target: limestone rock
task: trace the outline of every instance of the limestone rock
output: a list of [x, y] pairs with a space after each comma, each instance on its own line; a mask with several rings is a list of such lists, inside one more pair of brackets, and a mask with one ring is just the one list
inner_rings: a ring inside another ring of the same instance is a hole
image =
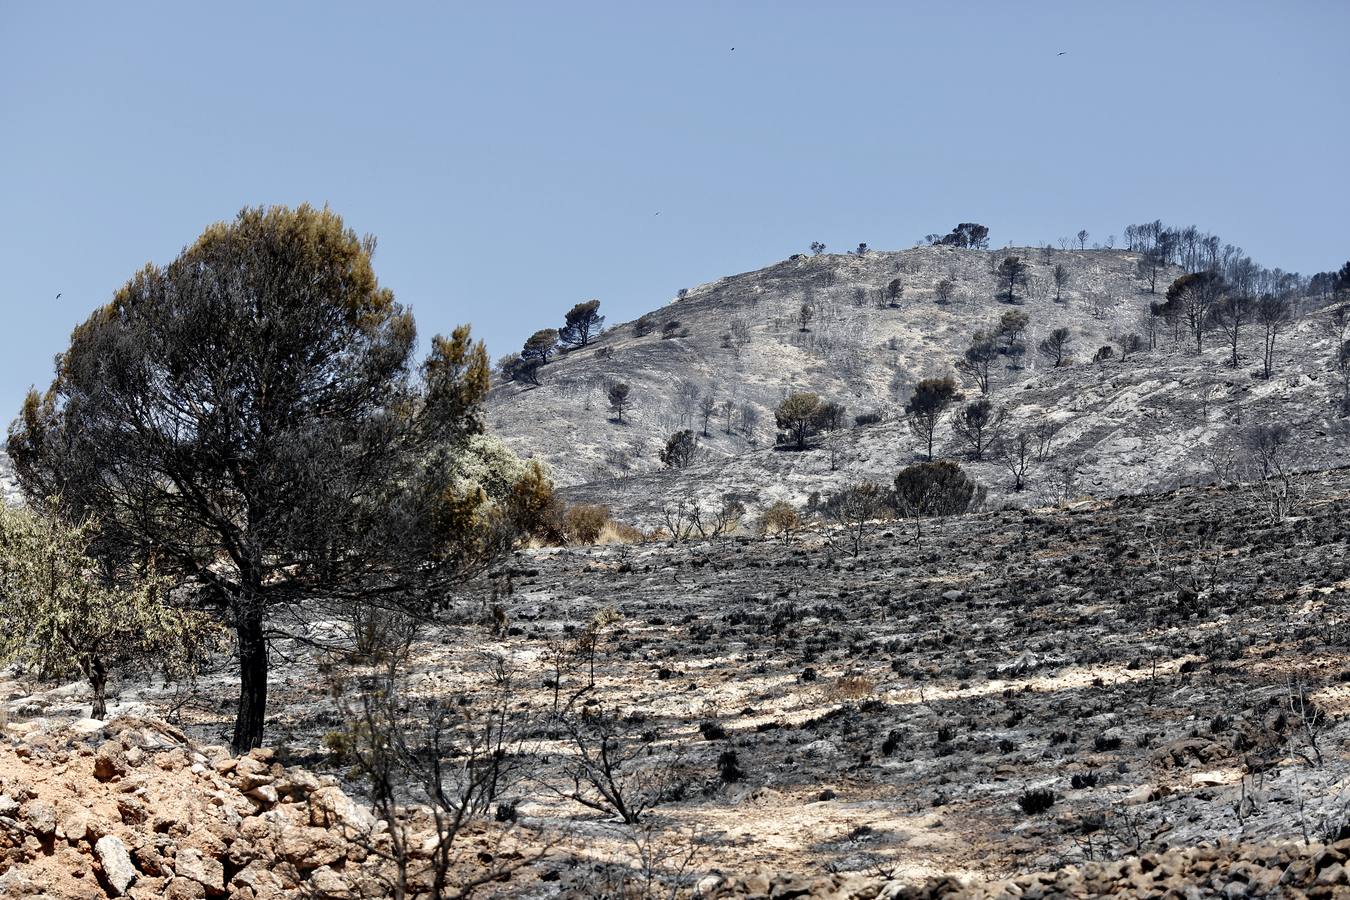
[[126, 893], [131, 884], [137, 879], [138, 875], [125, 845], [120, 838], [110, 835], [105, 835], [96, 842], [94, 849], [108, 885], [113, 896], [120, 896]]

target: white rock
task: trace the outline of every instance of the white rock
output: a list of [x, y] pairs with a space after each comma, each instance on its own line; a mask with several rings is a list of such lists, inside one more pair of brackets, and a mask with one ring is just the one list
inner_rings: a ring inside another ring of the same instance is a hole
[[106, 834], [95, 843], [95, 853], [114, 897], [123, 895], [139, 875], [132, 862], [126, 847], [120, 838]]

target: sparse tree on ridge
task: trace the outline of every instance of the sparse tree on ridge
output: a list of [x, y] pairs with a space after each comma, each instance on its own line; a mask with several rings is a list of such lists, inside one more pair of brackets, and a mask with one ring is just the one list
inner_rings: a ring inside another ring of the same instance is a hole
[[934, 436], [938, 425], [948, 408], [962, 396], [955, 382], [950, 376], [941, 378], [928, 378], [920, 381], [905, 406], [906, 420], [912, 432], [924, 442], [927, 458], [931, 461], [933, 457]]
[[1085, 250], [1087, 241], [1089, 237], [1089, 234], [1086, 229], [1082, 229], [1077, 233], [1076, 237], [1079, 243], [1080, 250]]
[[824, 253], [826, 249], [826, 245], [824, 243], [817, 241], [813, 241], [810, 246], [810, 250], [813, 256], [818, 256]]
[[526, 340], [520, 355], [522, 359], [528, 359], [537, 360], [540, 365], [547, 364], [557, 347], [559, 336], [559, 332], [555, 329], [540, 329], [533, 334]]
[[1166, 302], [1159, 308], [1161, 313], [1174, 321], [1184, 322], [1195, 341], [1196, 354], [1201, 353], [1204, 333], [1210, 326], [1213, 308], [1225, 294], [1225, 287], [1221, 277], [1213, 271], [1191, 273], [1181, 276], [1170, 285], [1166, 293]]
[[626, 383], [618, 382], [610, 385], [607, 392], [610, 409], [615, 413], [616, 421], [620, 424], [624, 424], [624, 414], [630, 403], [630, 386]]
[[1072, 277], [1070, 270], [1062, 264], [1057, 263], [1054, 267], [1052, 274], [1053, 281], [1056, 290], [1054, 299], [1056, 303], [1062, 302], [1062, 290], [1071, 283]]
[[1039, 352], [1057, 368], [1066, 365], [1069, 359], [1072, 342], [1072, 337], [1068, 328], [1061, 327], [1053, 330], [1039, 345]]
[[800, 306], [797, 313], [797, 319], [800, 332], [808, 332], [810, 323], [814, 317], [815, 310], [809, 302], [803, 302]]
[[600, 300], [593, 299], [575, 304], [565, 315], [565, 323], [558, 333], [561, 342], [575, 348], [585, 347], [602, 331], [605, 317], [599, 314]]
[[982, 394], [988, 394], [990, 389], [992, 365], [998, 360], [1000, 354], [997, 342], [993, 335], [983, 331], [977, 331], [973, 336], [970, 344], [956, 364], [957, 371], [975, 381]]
[[996, 273], [1003, 287], [1002, 294], [1008, 303], [1017, 303], [1016, 287], [1026, 286], [1028, 266], [1017, 256], [1006, 256], [998, 266]]
[[717, 408], [716, 400], [712, 394], [709, 393], [702, 396], [699, 402], [699, 411], [702, 423], [701, 431], [702, 437], [709, 437], [708, 427], [711, 419], [715, 413]]
[[1236, 369], [1239, 365], [1238, 349], [1242, 330], [1254, 316], [1256, 304], [1250, 297], [1234, 292], [1226, 292], [1214, 304], [1209, 318], [1227, 338], [1230, 350], [1229, 366]]
[[1288, 324], [1292, 317], [1292, 308], [1288, 298], [1269, 293], [1265, 293], [1257, 300], [1255, 311], [1255, 320], [1263, 327], [1263, 377], [1269, 379], [1273, 372], [1273, 360], [1277, 337], [1282, 328]]
[[947, 235], [935, 241], [936, 244], [968, 249], [987, 249], [989, 245], [989, 230], [986, 226], [975, 223], [960, 223]]

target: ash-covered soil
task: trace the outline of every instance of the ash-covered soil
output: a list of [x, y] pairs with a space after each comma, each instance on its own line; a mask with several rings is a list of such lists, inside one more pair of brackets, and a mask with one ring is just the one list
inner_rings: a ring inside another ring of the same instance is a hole
[[[485, 689], [496, 658], [512, 672], [512, 714], [521, 724], [520, 759], [529, 761], [508, 789], [522, 827], [558, 842], [514, 890], [593, 893], [607, 864], [637, 865], [633, 829], [571, 800], [564, 772], [575, 751], [548, 719], [557, 694], [620, 722], [620, 739], [644, 747], [636, 765], [661, 773], [660, 797], [643, 826], [668, 850], [660, 859], [692, 861], [665, 874], [691, 889], [745, 892], [744, 877], [818, 879], [830, 875], [901, 886], [947, 875], [976, 882], [1223, 841], [1252, 845], [1335, 840], [1350, 821], [1350, 606], [1350, 469], [1304, 475], [1295, 516], [1271, 522], [1258, 488], [1210, 487], [1029, 510], [1002, 510], [925, 524], [922, 535], [895, 522], [877, 526], [856, 557], [827, 533], [809, 533], [790, 543], [752, 540], [518, 552], [498, 576], [471, 585], [450, 603], [457, 620], [422, 634], [408, 675], [412, 697]], [[343, 721], [325, 678], [334, 658], [302, 643], [278, 644], [269, 735], [281, 760], [343, 776], [322, 743]], [[143, 684], [124, 687], [121, 708], [177, 715], [185, 733], [208, 745], [225, 739], [233, 685], [225, 669], [186, 699]], [[15, 741], [79, 710], [76, 689], [44, 694], [9, 685]], [[593, 659], [579, 640], [603, 612]], [[1242, 853], [1236, 851], [1205, 869], [1227, 872]], [[311, 638], [329, 625], [310, 621]]]

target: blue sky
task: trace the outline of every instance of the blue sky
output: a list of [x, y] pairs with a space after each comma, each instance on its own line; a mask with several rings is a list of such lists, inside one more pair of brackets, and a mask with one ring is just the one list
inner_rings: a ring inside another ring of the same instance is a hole
[[832, 247], [898, 248], [967, 219], [989, 224], [994, 244], [1052, 241], [1086, 227], [1096, 240], [1153, 217], [1215, 231], [1268, 265], [1306, 272], [1337, 267], [1350, 256], [1347, 176], [1350, 2], [712, 3], [22, 3], [0, 0], [0, 373], [0, 421], [11, 417], [29, 383], [45, 386], [70, 330], [146, 261], [166, 262], [207, 225], [252, 204], [329, 203], [356, 231], [378, 235], [377, 273], [416, 314], [423, 336], [469, 320], [496, 358], [580, 300], [596, 296], [616, 323], [665, 302], [678, 288], [766, 265], [820, 240]]

